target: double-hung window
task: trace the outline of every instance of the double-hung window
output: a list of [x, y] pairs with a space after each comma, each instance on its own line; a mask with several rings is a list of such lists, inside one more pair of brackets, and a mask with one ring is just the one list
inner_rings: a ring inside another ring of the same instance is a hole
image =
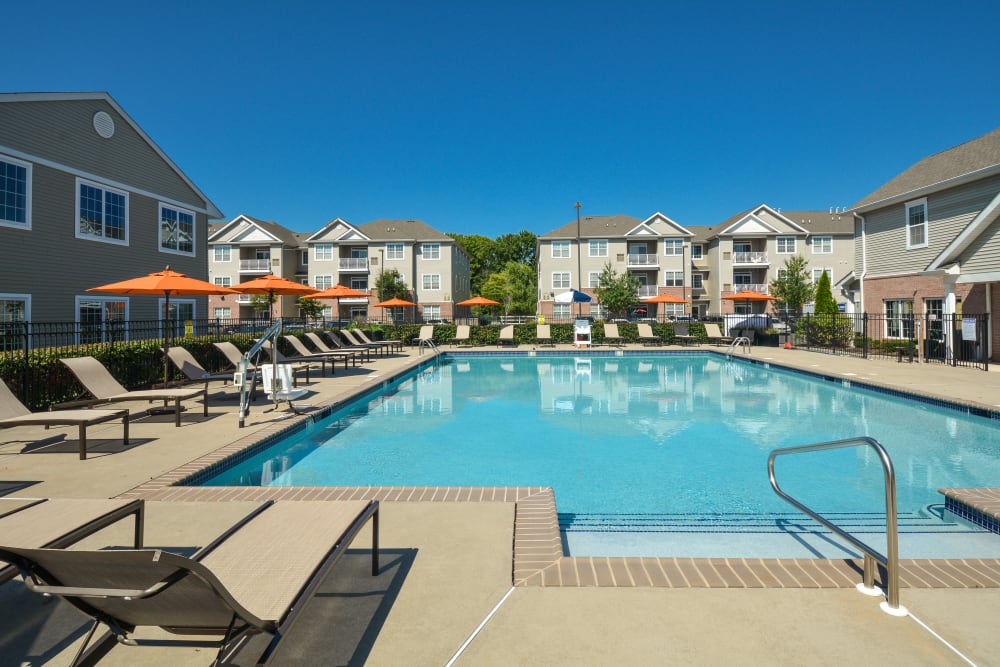
[[589, 257], [608, 257], [608, 241], [605, 239], [593, 239], [589, 241]]
[[909, 202], [905, 205], [906, 217], [906, 249], [912, 249], [923, 248], [928, 246], [927, 233], [927, 200], [925, 198]]
[[159, 208], [159, 221], [160, 249], [167, 252], [188, 255], [194, 255], [195, 217], [192, 212], [160, 203]]
[[703, 257], [703, 244], [691, 244], [691, 256], [692, 260], [701, 260]]
[[603, 272], [597, 271], [589, 271], [588, 274], [588, 286], [591, 288], [600, 288], [600, 278]]
[[423, 243], [421, 246], [423, 260], [436, 260], [440, 259], [440, 243]]
[[214, 263], [231, 262], [231, 246], [227, 245], [217, 245], [213, 247], [213, 253]]
[[441, 289], [440, 284], [440, 274], [422, 274], [422, 290], [431, 290], [436, 291]]
[[832, 254], [833, 251], [832, 246], [832, 236], [814, 236], [811, 241], [812, 249], [812, 254]]
[[904, 338], [911, 339], [913, 336], [913, 304], [912, 300], [885, 300], [886, 331], [886, 335], [891, 338]]
[[436, 320], [440, 319], [440, 305], [436, 304], [426, 304], [422, 306], [422, 312], [424, 320]]
[[323, 290], [329, 289], [332, 285], [332, 275], [316, 275], [314, 278], [314, 286], [316, 289]]
[[31, 229], [31, 165], [5, 156], [0, 156], [0, 225], [27, 229]]
[[683, 271], [664, 271], [664, 286], [670, 287], [684, 286], [684, 275]]
[[795, 254], [796, 250], [796, 238], [793, 236], [780, 236], [776, 238], [776, 252], [779, 254]]
[[692, 289], [703, 289], [704, 282], [703, 284], [704, 275], [699, 273], [692, 273]]
[[386, 243], [386, 260], [405, 260], [405, 248], [403, 243]]
[[569, 289], [571, 286], [571, 276], [570, 272], [553, 272], [552, 277], [552, 285], [553, 289]]
[[570, 258], [570, 241], [553, 241], [551, 245], [551, 258]]
[[316, 244], [314, 247], [314, 258], [318, 261], [328, 261], [333, 259], [333, 244]]
[[220, 287], [229, 288], [231, 285], [231, 276], [214, 276], [213, 279], [213, 284]]
[[683, 239], [664, 239], [664, 256], [681, 256], [683, 252], [684, 243]]
[[128, 196], [126, 192], [78, 179], [77, 224], [76, 237], [115, 243], [124, 245], [128, 243]]
[[812, 273], [812, 282], [814, 285], [818, 283], [824, 271], [832, 281], [832, 268], [813, 268]]

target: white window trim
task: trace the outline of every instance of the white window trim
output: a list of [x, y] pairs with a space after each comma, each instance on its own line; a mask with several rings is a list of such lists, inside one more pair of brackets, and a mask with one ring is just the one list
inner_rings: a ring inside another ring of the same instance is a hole
[[[318, 262], [327, 261], [332, 261], [334, 258], [334, 248], [333, 244], [316, 244], [313, 249], [313, 259]], [[319, 252], [321, 247], [322, 248], [329, 251], [329, 257], [321, 257]]]
[[31, 294], [5, 293], [0, 293], [0, 300], [17, 301], [24, 301], [24, 321], [31, 322]]
[[704, 289], [704, 275], [700, 273], [691, 273], [691, 285], [692, 289]]
[[228, 275], [223, 276], [213, 276], [213, 285], [229, 288], [232, 284], [232, 277]]
[[[77, 295], [74, 299], [74, 321], [78, 326], [78, 330], [80, 323], [80, 310], [82, 301], [95, 301], [103, 303], [108, 302], [120, 302], [124, 304], [123, 322], [130, 322], [130, 298], [126, 296], [103, 296], [89, 295], [83, 296]], [[128, 338], [128, 330], [126, 327], [125, 334], [126, 341]], [[76, 337], [78, 343], [80, 339], [79, 332]], [[106, 326], [106, 322], [102, 322], [102, 327]]]
[[309, 260], [309, 253], [307, 249], [301, 252], [300, 264], [304, 266], [308, 266]]
[[602, 272], [600, 271], [589, 271], [588, 274], [588, 286], [591, 288], [595, 288], [599, 287], [599, 283]]
[[[441, 291], [441, 274], [435, 273], [430, 274], [421, 274], [421, 287], [422, 291]], [[428, 287], [426, 284], [427, 279], [431, 279], [432, 284], [436, 278], [437, 287], [432, 286]]]
[[[816, 236], [812, 237], [812, 254], [816, 255], [833, 254], [833, 237], [829, 235], [824, 235], [822, 236]], [[828, 250], [818, 249], [816, 241], [819, 239], [829, 240]]]
[[[193, 211], [161, 202], [159, 202], [157, 223], [158, 227], [158, 251], [165, 253], [192, 257], [196, 256], [197, 246], [197, 217]], [[164, 247], [162, 234], [163, 230], [162, 221], [163, 208], [171, 209], [179, 214], [183, 213], [191, 216], [192, 220], [192, 251], [185, 251], [174, 248]]]
[[[684, 286], [684, 271], [664, 271], [663, 275], [664, 282], [663, 287], [680, 287]], [[668, 283], [668, 279], [671, 278], [675, 279], [679, 274], [681, 283], [680, 284]]]
[[32, 198], [33, 164], [15, 159], [0, 153], [0, 160], [11, 163], [26, 169], [26, 196], [25, 219], [25, 223], [0, 219], [0, 227], [7, 227], [24, 230], [32, 230]]
[[[571, 257], [571, 245], [569, 241], [553, 241], [550, 247], [551, 257], [555, 259], [566, 259]], [[557, 255], [555, 251], [557, 247], [561, 249], [565, 247], [566, 255], [561, 254]]]
[[704, 258], [704, 245], [700, 243], [691, 243], [691, 256], [692, 260], [700, 259]]
[[[215, 263], [232, 263], [232, 246], [227, 244], [221, 245], [214, 245], [212, 249], [212, 261]], [[218, 259], [216, 252], [224, 248], [227, 249], [227, 253], [228, 259]]]
[[[572, 276], [571, 272], [567, 271], [554, 271], [551, 275], [551, 283], [552, 289], [572, 289]], [[560, 286], [556, 286], [555, 275], [566, 276], [568, 285], [567, 287]]]
[[[683, 239], [664, 239], [663, 247], [664, 249], [664, 256], [680, 257], [684, 255], [684, 249], [685, 245]], [[674, 250], [679, 250], [679, 252], [674, 252]]]
[[833, 269], [830, 267], [813, 267], [812, 272], [812, 281], [813, 285], [818, 284], [820, 274], [817, 274], [817, 272], [825, 272], [832, 282], [833, 278]]
[[[609, 247], [608, 239], [590, 239], [588, 242], [588, 257], [608, 257]], [[603, 243], [603, 254], [600, 253], [601, 247], [600, 243]], [[598, 244], [596, 249], [594, 244]], [[595, 254], [595, 248], [597, 251]]]
[[[387, 243], [385, 247], [385, 257], [386, 261], [402, 261], [406, 259], [405, 254], [405, 244], [401, 243]], [[398, 250], [398, 257], [397, 255]]]
[[[436, 261], [441, 259], [441, 243], [421, 243], [421, 255], [423, 260], [428, 261]], [[427, 254], [427, 250], [434, 247], [435, 251], [434, 256], [429, 257]]]
[[[74, 225], [75, 237], [79, 239], [124, 246], [128, 246], [130, 237], [130, 199], [127, 191], [116, 188], [98, 182], [77, 177], [75, 181], [75, 216]], [[80, 185], [86, 185], [103, 191], [116, 193], [124, 197], [124, 236], [123, 240], [113, 239], [103, 236], [98, 236], [81, 233], [80, 229], [81, 205]]]
[[[313, 277], [314, 282], [313, 287], [321, 290], [330, 288], [333, 284], [333, 278], [332, 274], [320, 274]], [[321, 282], [323, 284], [321, 287]]]
[[[908, 202], [905, 205], [904, 227], [905, 233], [906, 250], [926, 248], [928, 245], [928, 236], [929, 232], [927, 198], [920, 199]], [[910, 209], [915, 207], [923, 206], [924, 219], [922, 224], [923, 230], [923, 242], [919, 244], [911, 244]]]
[[[789, 255], [794, 255], [797, 251], [797, 238], [793, 236], [778, 236], [775, 240], [775, 246], [776, 254]], [[782, 250], [782, 245], [781, 241], [786, 240], [791, 239], [791, 250]]]

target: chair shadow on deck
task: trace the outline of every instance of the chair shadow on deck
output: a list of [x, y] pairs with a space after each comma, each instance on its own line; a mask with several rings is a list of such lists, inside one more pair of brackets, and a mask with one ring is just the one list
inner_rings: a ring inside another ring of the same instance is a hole
[[[0, 454], [4, 453], [33, 454], [73, 453], [79, 450], [79, 440], [71, 434], [62, 434], [40, 440], [35, 440], [21, 444], [19, 449], [16, 444], [0, 442]], [[124, 445], [121, 438], [87, 438], [88, 459], [91, 455], [110, 455], [130, 451], [138, 446], [154, 442], [158, 438], [142, 438], [130, 437], [128, 445]], [[9, 451], [4, 452], [7, 447], [12, 447]], [[170, 417], [171, 424], [174, 417]]]

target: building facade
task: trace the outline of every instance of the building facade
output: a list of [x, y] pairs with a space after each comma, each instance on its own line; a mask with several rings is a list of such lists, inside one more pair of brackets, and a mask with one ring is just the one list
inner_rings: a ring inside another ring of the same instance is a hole
[[[79, 322], [94, 340], [101, 340], [111, 324], [132, 320], [164, 320], [164, 298], [86, 293], [86, 289], [163, 270], [166, 266], [195, 278], [207, 279], [207, 221], [222, 214], [108, 93], [0, 94], [0, 246], [7, 250], [0, 271], [0, 321]], [[170, 298], [174, 322], [206, 317], [206, 297], [180, 297]]]

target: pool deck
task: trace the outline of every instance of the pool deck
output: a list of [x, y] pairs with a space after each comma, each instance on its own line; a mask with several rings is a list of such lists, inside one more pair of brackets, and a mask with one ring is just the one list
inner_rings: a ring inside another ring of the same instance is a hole
[[[203, 545], [263, 497], [288, 494], [302, 498], [373, 495], [383, 498], [381, 543], [386, 554], [380, 578], [350, 577], [354, 563], [344, 562], [329, 579], [368, 587], [351, 594], [318, 594], [296, 631], [296, 653], [275, 656], [277, 664], [445, 665], [492, 612], [496, 612], [453, 663], [457, 665], [742, 664], [842, 664], [933, 665], [968, 664], [925, 628], [929, 628], [978, 665], [998, 664], [1000, 638], [993, 628], [1000, 612], [1000, 570], [995, 562], [906, 562], [900, 600], [912, 615], [901, 619], [881, 612], [878, 601], [852, 589], [860, 578], [847, 561], [777, 561], [778, 565], [739, 559], [564, 559], [552, 535], [555, 508], [547, 489], [179, 489], [170, 483], [267, 434], [284, 430], [297, 418], [257, 402], [243, 429], [238, 429], [235, 400], [211, 400], [208, 419], [196, 409], [185, 413], [183, 426], [175, 429], [170, 416], [138, 418], [131, 425], [132, 446], [123, 449], [114, 422], [89, 428], [90, 459], [78, 461], [73, 431], [24, 428], [0, 432], [0, 492], [23, 497], [142, 497], [147, 499], [146, 544], [186, 548]], [[803, 351], [755, 347], [751, 358], [1000, 411], [1000, 373], [937, 365], [847, 358]], [[6, 621], [0, 636], [0, 664], [66, 664], [81, 636], [80, 616], [25, 592], [17, 581], [0, 587], [0, 610], [19, 609], [19, 621]], [[304, 402], [319, 406], [343, 399], [427, 358], [409, 350], [314, 382]], [[204, 665], [212, 659], [205, 648], [117, 646], [101, 664]], [[87, 539], [81, 546], [100, 547], [127, 543], [127, 526], [115, 526]], [[364, 626], [357, 629], [328, 607], [332, 598], [347, 606], [373, 600], [381, 604], [357, 609]], [[958, 496], [976, 497], [983, 512], [997, 512], [997, 492], [957, 491]], [[50, 442], [46, 448], [28, 444], [38, 439]], [[145, 405], [129, 404], [137, 416]], [[365, 534], [355, 544], [363, 550]]]

